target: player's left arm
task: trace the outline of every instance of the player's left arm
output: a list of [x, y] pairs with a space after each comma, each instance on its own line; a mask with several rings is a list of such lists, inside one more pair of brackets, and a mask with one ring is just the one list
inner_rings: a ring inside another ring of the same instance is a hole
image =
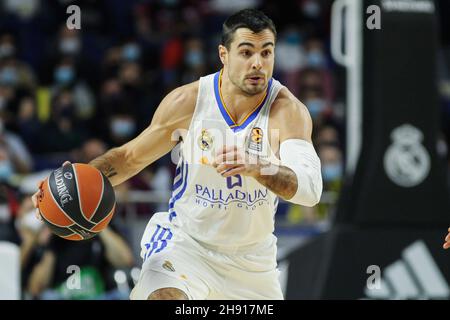
[[250, 176], [284, 199], [290, 202], [307, 206], [314, 206], [319, 202], [322, 191], [322, 182], [320, 161], [312, 144], [312, 121], [307, 108], [286, 89], [282, 89], [277, 99], [271, 107], [269, 126], [269, 131], [276, 130], [278, 134], [268, 134], [279, 138], [271, 141], [271, 148], [280, 158], [279, 163], [272, 163], [259, 159], [252, 161], [244, 160], [249, 155], [244, 155], [235, 147], [220, 149], [215, 165], [216, 169], [224, 177], [240, 174]]

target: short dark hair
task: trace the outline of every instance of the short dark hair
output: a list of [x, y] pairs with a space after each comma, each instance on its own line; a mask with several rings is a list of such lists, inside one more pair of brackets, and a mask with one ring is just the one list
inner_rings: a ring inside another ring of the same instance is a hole
[[244, 9], [232, 15], [223, 23], [221, 44], [225, 46], [229, 51], [230, 45], [233, 39], [233, 35], [236, 30], [240, 28], [247, 28], [255, 33], [259, 33], [265, 29], [272, 31], [276, 39], [277, 34], [276, 28], [272, 20], [268, 17], [261, 11], [254, 9]]

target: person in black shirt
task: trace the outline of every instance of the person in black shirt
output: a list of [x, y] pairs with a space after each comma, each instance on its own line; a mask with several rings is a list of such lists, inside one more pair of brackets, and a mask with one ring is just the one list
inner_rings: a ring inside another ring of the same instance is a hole
[[43, 251], [41, 259], [33, 268], [28, 281], [27, 290], [34, 298], [47, 299], [97, 299], [115, 287], [111, 275], [112, 268], [127, 268], [132, 267], [134, 263], [131, 249], [121, 236], [109, 226], [97, 236], [89, 240], [81, 241], [68, 241], [48, 232], [48, 241]]

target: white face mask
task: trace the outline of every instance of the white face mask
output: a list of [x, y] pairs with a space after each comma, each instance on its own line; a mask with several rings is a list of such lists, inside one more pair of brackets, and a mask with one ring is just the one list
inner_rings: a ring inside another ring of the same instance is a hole
[[81, 43], [80, 43], [79, 39], [75, 38], [67, 38], [60, 41], [59, 46], [60, 51], [65, 54], [75, 54], [79, 52], [81, 47]]
[[33, 209], [24, 214], [21, 219], [17, 221], [18, 225], [15, 227], [29, 229], [35, 232], [39, 231], [41, 229], [44, 224], [45, 223], [41, 221], [36, 218], [36, 213], [34, 209]]
[[319, 3], [318, 2], [313, 0], [308, 0], [310, 1], [305, 2], [302, 9], [305, 15], [311, 18], [315, 18], [319, 16], [321, 12], [321, 8]]
[[4, 58], [13, 56], [15, 53], [15, 47], [9, 44], [2, 44], [4, 45], [0, 45], [0, 58]]
[[11, 217], [11, 212], [9, 207], [8, 204], [0, 204], [0, 222], [1, 222], [5, 223], [10, 221]]

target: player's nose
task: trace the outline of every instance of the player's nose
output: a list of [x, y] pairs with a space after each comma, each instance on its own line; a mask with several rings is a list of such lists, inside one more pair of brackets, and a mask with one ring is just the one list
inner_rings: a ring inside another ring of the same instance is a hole
[[260, 58], [259, 59], [258, 55], [253, 55], [255, 56], [252, 64], [252, 69], [255, 70], [260, 70], [262, 67], [262, 62]]

